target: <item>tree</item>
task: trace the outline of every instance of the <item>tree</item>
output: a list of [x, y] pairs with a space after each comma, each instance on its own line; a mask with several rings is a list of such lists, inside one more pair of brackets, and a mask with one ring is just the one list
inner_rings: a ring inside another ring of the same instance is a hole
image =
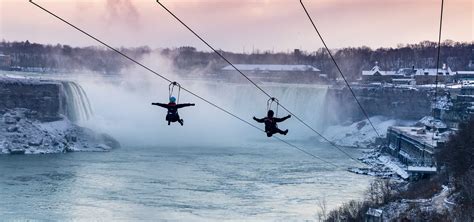
[[456, 190], [460, 193], [458, 201], [460, 202], [460, 206], [458, 206], [458, 211], [461, 215], [457, 217], [470, 218], [471, 221], [474, 220], [474, 145], [474, 117], [470, 121], [461, 124], [457, 133], [451, 137], [449, 141], [443, 146], [437, 155], [438, 163], [446, 167], [447, 173], [452, 176]]

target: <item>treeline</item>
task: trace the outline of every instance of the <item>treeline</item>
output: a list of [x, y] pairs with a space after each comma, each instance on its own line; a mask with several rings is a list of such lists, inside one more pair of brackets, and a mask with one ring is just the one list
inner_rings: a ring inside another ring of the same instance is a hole
[[[73, 47], [66, 45], [45, 45], [27, 42], [9, 42], [1, 41], [0, 46], [0, 53], [12, 56], [12, 66], [29, 67], [37, 67], [68, 70], [85, 69], [107, 73], [115, 73], [132, 64], [118, 54], [102, 47]], [[437, 43], [426, 41], [416, 44], [400, 45], [395, 48], [381, 48], [374, 50], [368, 47], [346, 48], [331, 51], [344, 74], [350, 79], [355, 79], [360, 76], [362, 70], [372, 68], [376, 61], [383, 70], [395, 70], [406, 67], [436, 68], [437, 50]], [[233, 63], [258, 64], [307, 64], [315, 66], [334, 79], [340, 75], [326, 50], [322, 48], [313, 52], [296, 49], [290, 52], [255, 51], [251, 53], [239, 53], [219, 51]], [[170, 49], [153, 50], [148, 47], [140, 47], [136, 48], [120, 48], [121, 51], [133, 58], [139, 59], [153, 52], [158, 51], [165, 57], [172, 61], [177, 71], [181, 73], [197, 73], [190, 71], [198, 70], [208, 73], [217, 74], [227, 63], [213, 52], [198, 51], [193, 47], [182, 47]], [[466, 43], [448, 40], [442, 43], [440, 63], [440, 68], [444, 62], [453, 70], [468, 70], [469, 61], [474, 59], [474, 42]]]
[[[41, 68], [47, 70], [67, 71], [84, 70], [89, 70], [102, 73], [110, 74], [119, 72], [122, 69], [130, 65], [129, 61], [115, 52], [102, 47], [72, 47], [68, 45], [47, 45], [32, 43], [28, 41], [20, 42], [10, 42], [2, 41], [0, 44], [0, 53], [11, 56], [11, 67], [32, 68]], [[138, 48], [120, 48], [119, 50], [125, 54], [133, 58], [138, 59], [151, 52], [151, 49], [147, 47], [140, 47]]]
[[[381, 48], [374, 50], [368, 47], [346, 48], [334, 50], [331, 52], [344, 74], [350, 79], [356, 79], [361, 75], [361, 71], [371, 69], [377, 61], [382, 70], [397, 70], [400, 68], [410, 68], [414, 66], [418, 68], [435, 68], [437, 57], [437, 43], [428, 41], [424, 41], [417, 44], [400, 45], [396, 48]], [[275, 53], [268, 51], [264, 52], [256, 51], [250, 54], [236, 53], [222, 51], [220, 52], [234, 64], [240, 63], [249, 64], [309, 64], [318, 68], [331, 77], [336, 78], [339, 74], [334, 64], [326, 50], [322, 48], [313, 52], [303, 51], [296, 48], [293, 52], [285, 53]], [[215, 72], [228, 64], [212, 52], [206, 52], [198, 51], [192, 47], [183, 47], [176, 49], [166, 49], [161, 52], [173, 61], [176, 67], [182, 70], [206, 69]], [[464, 70], [468, 69], [469, 61], [474, 59], [474, 42], [469, 43], [457, 42], [447, 40], [441, 45], [440, 68], [445, 63], [453, 70]]]

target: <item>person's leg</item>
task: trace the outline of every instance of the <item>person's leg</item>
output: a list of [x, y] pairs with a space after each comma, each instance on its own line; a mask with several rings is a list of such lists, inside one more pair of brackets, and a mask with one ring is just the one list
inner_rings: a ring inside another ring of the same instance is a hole
[[176, 114], [175, 117], [175, 121], [179, 122], [182, 126], [184, 121], [183, 120], [183, 119], [180, 118], [179, 114]]
[[277, 128], [276, 131], [278, 133], [285, 135], [288, 133], [288, 129], [287, 129], [284, 131], [281, 130]]
[[268, 137], [272, 137], [273, 133], [268, 131], [266, 132], [267, 136]]

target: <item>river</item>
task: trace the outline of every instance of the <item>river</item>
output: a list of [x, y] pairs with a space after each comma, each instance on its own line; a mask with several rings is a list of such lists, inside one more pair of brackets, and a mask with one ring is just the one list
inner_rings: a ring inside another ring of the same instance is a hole
[[[370, 177], [352, 174], [346, 171], [346, 167], [353, 163], [342, 154], [323, 144], [306, 144], [305, 149], [339, 166], [335, 167], [324, 163], [280, 143], [269, 141], [262, 143], [258, 142], [246, 147], [201, 147], [197, 146], [179, 147], [126, 147], [103, 153], [74, 153], [43, 155], [10, 155], [0, 156], [0, 219], [5, 220], [93, 220], [114, 221], [119, 220], [138, 221], [136, 220], [200, 221], [245, 220], [249, 221], [274, 220], [316, 220], [320, 203], [326, 201], [329, 210], [352, 199], [361, 199], [364, 191], [370, 181]], [[353, 149], [347, 149], [354, 156], [361, 151]]]

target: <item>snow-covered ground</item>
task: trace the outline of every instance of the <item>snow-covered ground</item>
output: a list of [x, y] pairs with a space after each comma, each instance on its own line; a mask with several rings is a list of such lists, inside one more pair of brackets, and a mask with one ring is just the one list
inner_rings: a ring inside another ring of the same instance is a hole
[[105, 151], [121, 146], [112, 138], [104, 134], [98, 134], [89, 129], [77, 126], [64, 117], [62, 120], [51, 122], [40, 122], [34, 118], [35, 112], [27, 109], [19, 108], [12, 110], [6, 110], [0, 113], [0, 154], [35, 154], [54, 153], [84, 151]]
[[441, 191], [432, 197], [428, 199], [404, 199], [400, 201], [392, 202], [380, 208], [384, 212], [383, 217], [383, 221], [393, 221], [398, 219], [402, 217], [411, 218], [416, 218], [423, 214], [429, 215], [434, 213], [443, 214], [452, 209], [455, 204], [449, 201], [450, 196], [453, 194], [453, 189], [446, 186], [443, 186]]
[[[330, 140], [337, 144], [341, 146], [360, 147], [366, 147], [370, 144], [374, 142], [378, 136], [370, 124], [367, 120], [362, 120], [364, 121], [355, 122], [351, 124], [331, 126], [326, 129], [323, 134]], [[386, 117], [380, 116], [375, 116], [370, 118], [370, 120], [373, 124], [379, 134], [383, 137], [385, 137], [387, 130], [389, 126], [400, 125], [404, 126], [413, 124], [415, 122], [411, 121], [397, 120]]]
[[409, 178], [409, 175], [406, 170], [406, 166], [400, 162], [395, 158], [385, 154], [382, 154], [378, 148], [374, 148], [364, 152], [362, 156], [358, 159], [367, 165], [367, 167], [361, 168], [353, 167], [355, 168], [349, 168], [349, 172], [352, 172], [357, 174], [361, 174], [379, 177], [387, 179], [389, 178], [398, 180], [401, 179], [405, 180]]

